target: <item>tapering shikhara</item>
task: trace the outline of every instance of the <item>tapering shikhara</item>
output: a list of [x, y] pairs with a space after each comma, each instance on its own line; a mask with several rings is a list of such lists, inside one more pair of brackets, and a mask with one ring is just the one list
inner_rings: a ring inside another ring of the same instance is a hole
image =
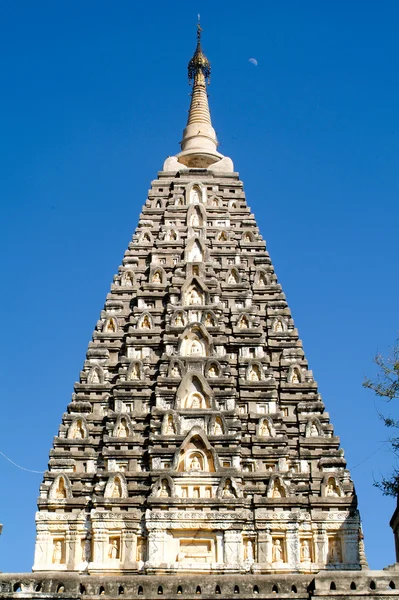
[[326, 568], [359, 569], [364, 563], [355, 493], [342, 453], [308, 365], [282, 290], [231, 160], [218, 153], [205, 90], [210, 67], [199, 42], [190, 66], [193, 83], [192, 103], [180, 154], [167, 159], [163, 170], [152, 184], [136, 230], [113, 283], [89, 347], [80, 380], [62, 422], [40, 492], [34, 570], [143, 573], [194, 572], [234, 573], [311, 572]]

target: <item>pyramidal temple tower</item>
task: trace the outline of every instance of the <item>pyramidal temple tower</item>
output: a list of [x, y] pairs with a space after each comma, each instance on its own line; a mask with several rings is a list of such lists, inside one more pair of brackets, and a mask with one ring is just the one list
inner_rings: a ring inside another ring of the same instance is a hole
[[113, 282], [87, 351], [86, 359], [54, 442], [38, 501], [34, 572], [78, 572], [90, 575], [245, 574], [307, 574], [325, 570], [358, 570], [366, 566], [355, 492], [340, 444], [318, 391], [283, 292], [231, 159], [220, 154], [209, 111], [207, 89], [211, 65], [202, 51], [199, 27], [198, 45], [187, 69], [192, 86], [191, 105], [179, 155], [168, 158], [149, 192], [136, 229]]

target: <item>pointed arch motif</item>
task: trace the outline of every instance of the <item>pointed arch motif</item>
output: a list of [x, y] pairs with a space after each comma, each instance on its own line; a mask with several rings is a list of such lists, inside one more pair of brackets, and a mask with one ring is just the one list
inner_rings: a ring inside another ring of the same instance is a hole
[[203, 205], [196, 204], [190, 206], [187, 212], [187, 226], [189, 227], [196, 228], [203, 227], [206, 222], [206, 211]]
[[181, 379], [184, 374], [185, 370], [184, 367], [183, 362], [178, 359], [173, 359], [175, 360], [171, 361], [169, 365], [168, 376], [169, 377], [176, 379]]
[[112, 437], [119, 438], [125, 438], [133, 436], [133, 430], [130, 418], [128, 414], [118, 415], [114, 427], [112, 431]]
[[289, 497], [288, 489], [282, 478], [276, 475], [270, 478], [267, 488], [267, 497], [276, 499]]
[[289, 367], [288, 376], [288, 382], [292, 384], [299, 384], [303, 382], [304, 375], [299, 365], [297, 364], [293, 364]]
[[132, 360], [128, 368], [127, 375], [127, 381], [140, 380], [142, 379], [143, 375], [143, 365], [141, 361], [137, 360]]
[[72, 492], [70, 480], [66, 474], [63, 473], [56, 476], [54, 480], [49, 489], [48, 497], [53, 500], [64, 500], [72, 498]]
[[235, 285], [240, 283], [240, 276], [237, 268], [236, 267], [232, 267], [228, 272], [226, 278], [226, 283], [229, 284]]
[[254, 234], [251, 232], [253, 231], [246, 230], [248, 231], [244, 231], [242, 235], [242, 241], [245, 243], [250, 243], [254, 242]]
[[225, 435], [228, 431], [226, 421], [223, 415], [213, 415], [209, 421], [208, 426], [208, 434], [212, 436], [216, 436]]
[[126, 287], [132, 287], [135, 285], [136, 281], [134, 273], [132, 270], [126, 270], [122, 272], [121, 277], [121, 286]]
[[228, 234], [224, 229], [217, 234], [216, 239], [217, 242], [228, 242], [229, 238]]
[[122, 473], [117, 473], [114, 475], [110, 476], [106, 485], [104, 493], [104, 498], [127, 498], [128, 494], [127, 485], [125, 477]]
[[138, 318], [137, 327], [138, 329], [142, 329], [151, 330], [153, 327], [153, 323], [151, 315], [147, 312], [145, 312]]
[[324, 497], [334, 498], [335, 497], [341, 497], [345, 496], [340, 480], [332, 473], [329, 473], [324, 476], [321, 486], [321, 495]]
[[186, 190], [186, 205], [206, 204], [207, 200], [207, 192], [205, 186], [200, 182], [192, 182], [187, 185]]
[[263, 367], [261, 363], [252, 361], [248, 366], [246, 370], [246, 380], [251, 382], [255, 382], [262, 381], [264, 378], [264, 372]]
[[151, 496], [154, 497], [164, 498], [169, 497], [175, 497], [175, 487], [173, 479], [168, 475], [161, 475], [155, 482], [152, 489]]
[[87, 377], [87, 383], [90, 384], [103, 384], [104, 382], [104, 372], [101, 366], [98, 365], [94, 365], [90, 370]]
[[145, 230], [141, 232], [140, 237], [139, 239], [141, 244], [152, 244], [154, 240], [153, 241], [153, 237], [150, 231], [146, 230]]
[[172, 412], [167, 412], [163, 418], [161, 430], [162, 435], [177, 435], [179, 428], [179, 422], [178, 418], [176, 414]]
[[84, 417], [76, 417], [72, 422], [68, 430], [67, 438], [72, 439], [83, 439], [88, 437], [88, 433], [86, 421]]
[[181, 303], [185, 306], [190, 306], [203, 305], [207, 303], [208, 291], [207, 286], [203, 283], [199, 277], [193, 276], [185, 282], [181, 290]]
[[260, 419], [259, 420], [257, 427], [257, 435], [261, 437], [275, 437], [276, 435], [275, 429], [274, 427], [273, 420], [269, 417], [264, 417]]
[[273, 322], [272, 329], [273, 333], [282, 333], [286, 331], [286, 325], [285, 320], [280, 317], [276, 317]]
[[269, 276], [266, 271], [262, 269], [258, 269], [256, 272], [255, 277], [254, 284], [260, 287], [264, 287], [268, 285], [270, 285], [270, 280]]
[[109, 333], [114, 333], [118, 332], [119, 327], [118, 326], [118, 322], [116, 317], [112, 316], [107, 319], [106, 320], [104, 324], [103, 331], [108, 334]]
[[166, 274], [163, 268], [159, 266], [158, 267], [154, 267], [150, 269], [149, 282], [150, 283], [154, 285], [165, 285], [166, 281]]
[[202, 323], [203, 323], [205, 327], [217, 327], [218, 323], [218, 319], [216, 317], [214, 312], [210, 310], [211, 311], [204, 312], [202, 318]]
[[183, 378], [176, 393], [176, 408], [178, 409], [203, 410], [209, 408], [213, 408], [213, 393], [208, 383], [201, 373], [193, 372], [188, 372]]
[[314, 437], [312, 438], [319, 437], [324, 437], [324, 432], [320, 422], [318, 418], [316, 417], [312, 417], [307, 421], [305, 429], [305, 437], [309, 438]]
[[213, 360], [212, 361], [208, 361], [205, 371], [207, 378], [217, 378], [221, 376], [221, 368], [218, 362]]
[[244, 313], [239, 316], [237, 323], [239, 329], [247, 329], [251, 327], [251, 321], [249, 315], [248, 315], [245, 313]]
[[170, 242], [177, 241], [179, 238], [178, 232], [174, 229], [170, 229], [166, 231], [165, 236], [165, 241]]
[[187, 324], [188, 318], [187, 320], [187, 315], [186, 311], [182, 310], [178, 310], [173, 314], [171, 322], [173, 327], [185, 327]]
[[235, 478], [231, 477], [223, 477], [220, 482], [218, 487], [217, 494], [217, 498], [230, 499], [241, 497], [241, 491], [237, 482]]
[[180, 447], [176, 451], [173, 463], [173, 468], [180, 472], [194, 472], [198, 471], [209, 472], [215, 472], [219, 471], [219, 460], [215, 450], [212, 447], [207, 437], [202, 429], [198, 426], [194, 426], [187, 435]]
[[186, 246], [185, 257], [185, 261], [188, 263], [200, 263], [206, 261], [206, 250], [202, 241], [198, 237], [194, 237], [189, 239]]
[[193, 358], [205, 357], [210, 355], [211, 349], [211, 338], [202, 324], [194, 323], [196, 324], [190, 324], [184, 331], [181, 336], [178, 348], [178, 352], [182, 356]]

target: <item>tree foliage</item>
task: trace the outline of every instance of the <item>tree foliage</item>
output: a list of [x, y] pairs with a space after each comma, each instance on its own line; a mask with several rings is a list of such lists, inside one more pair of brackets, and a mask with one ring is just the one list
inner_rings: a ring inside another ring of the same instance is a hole
[[[370, 389], [379, 397], [389, 402], [395, 399], [399, 399], [399, 338], [395, 344], [390, 355], [386, 358], [380, 354], [375, 357], [374, 361], [378, 368], [377, 376], [375, 380], [366, 379], [363, 384], [365, 388]], [[383, 477], [378, 481], [374, 485], [380, 489], [384, 495], [397, 497], [399, 493], [399, 465], [397, 464], [392, 467], [391, 474], [387, 477]], [[391, 430], [393, 434], [386, 439], [395, 457], [399, 458], [399, 434], [395, 435], [394, 434], [399, 428], [399, 421], [391, 417], [380, 414], [385, 426]]]

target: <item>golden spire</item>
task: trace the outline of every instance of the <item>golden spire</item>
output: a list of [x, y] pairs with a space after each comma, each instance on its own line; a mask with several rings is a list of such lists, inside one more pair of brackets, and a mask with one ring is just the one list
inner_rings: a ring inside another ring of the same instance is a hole
[[188, 65], [188, 75], [189, 81], [192, 86], [191, 102], [189, 112], [187, 124], [186, 128], [183, 133], [183, 139], [181, 143], [182, 152], [178, 156], [179, 162], [191, 167], [206, 167], [214, 163], [222, 158], [221, 154], [217, 152], [217, 148], [218, 144], [215, 131], [212, 127], [206, 87], [209, 82], [211, 70], [210, 62], [203, 52], [201, 44], [201, 37], [202, 29], [199, 22], [197, 28], [197, 44], [195, 52]]

